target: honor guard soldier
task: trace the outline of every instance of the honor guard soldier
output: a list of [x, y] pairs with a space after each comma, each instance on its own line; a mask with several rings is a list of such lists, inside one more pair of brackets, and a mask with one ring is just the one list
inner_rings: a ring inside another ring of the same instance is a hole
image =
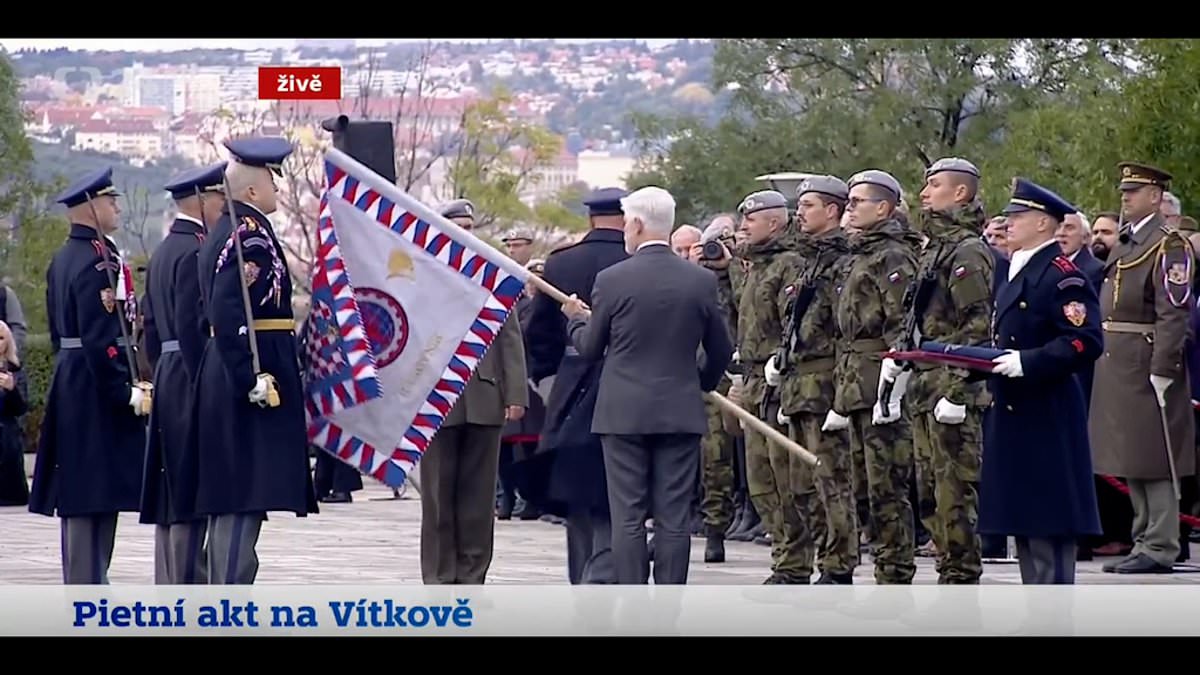
[[[740, 227], [747, 235], [747, 243], [742, 256], [749, 264], [737, 309], [738, 355], [745, 372], [740, 405], [786, 435], [787, 427], [780, 428], [778, 417], [780, 398], [778, 388], [766, 382], [765, 366], [780, 348], [790, 299], [786, 291], [793, 278], [791, 272], [800, 267], [800, 255], [793, 249], [785, 195], [773, 190], [764, 190], [746, 196], [737, 209], [742, 219]], [[800, 495], [813, 491], [811, 469], [788, 451], [768, 442], [767, 437], [756, 430], [745, 429], [746, 469], [749, 495], [772, 540], [772, 570], [764, 584], [809, 584], [815, 556], [813, 534], [808, 523], [808, 504], [800, 505]]]
[[1087, 406], [1076, 377], [1098, 358], [1104, 347], [1098, 298], [1086, 275], [1063, 254], [1054, 236], [1062, 220], [1077, 209], [1052, 192], [1025, 179], [1016, 179], [1006, 214], [1009, 218], [1008, 239], [1012, 257], [998, 280], [992, 346], [1006, 351], [995, 358], [991, 383], [995, 401], [985, 429], [988, 441], [983, 452], [980, 495], [979, 532], [1015, 537], [1023, 584], [1073, 584], [1075, 577], [1076, 543], [1080, 538], [1101, 533], [1089, 446]]
[[[612, 535], [602, 450], [599, 436], [590, 431], [603, 360], [589, 360], [580, 356], [574, 346], [568, 346], [567, 321], [556, 300], [544, 293], [536, 294], [529, 323], [529, 373], [548, 407], [538, 455], [534, 459], [517, 465], [518, 491], [544, 511], [567, 518], [568, 571], [570, 583], [616, 583], [611, 550]], [[571, 293], [590, 305], [593, 285], [598, 272], [629, 257], [624, 241], [624, 217], [620, 201], [627, 193], [620, 188], [604, 188], [591, 193], [583, 203], [588, 207], [591, 229], [579, 242], [553, 251], [545, 262], [544, 279], [570, 297]]]
[[879, 387], [883, 352], [902, 339], [903, 299], [916, 271], [916, 258], [921, 244], [919, 235], [899, 221], [896, 210], [901, 198], [901, 187], [894, 177], [880, 170], [866, 170], [850, 178], [846, 228], [851, 231], [851, 255], [842, 278], [835, 311], [839, 340], [834, 403], [821, 429], [831, 432], [848, 427], [855, 464], [863, 468], [868, 498], [876, 584], [911, 584], [915, 573], [913, 518], [909, 489], [913, 463], [911, 429], [899, 406], [905, 383], [899, 376], [892, 391]]
[[293, 148], [280, 137], [249, 137], [225, 141], [231, 159], [224, 175], [228, 207], [211, 229], [198, 255], [200, 289], [212, 335], [201, 359], [193, 421], [198, 452], [198, 483], [195, 514], [209, 517], [208, 540], [209, 579], [212, 584], [253, 584], [259, 567], [255, 547], [267, 512], [290, 511], [301, 517], [317, 511], [308, 458], [304, 396], [301, 381], [288, 261], [267, 216], [277, 209], [274, 175]]
[[155, 394], [149, 429], [141, 508], [141, 522], [156, 525], [155, 546], [155, 582], [161, 584], [186, 584], [207, 583], [207, 555], [204, 546], [208, 520], [193, 515], [197, 481], [195, 446], [188, 435], [196, 381], [202, 354], [209, 337], [209, 325], [201, 307], [197, 257], [209, 227], [219, 219], [226, 201], [222, 191], [226, 161], [176, 175], [165, 187], [179, 209], [167, 235], [155, 250], [146, 268], [147, 290], [143, 305], [148, 359], [154, 371]]
[[[943, 365], [918, 363], [905, 391], [906, 410], [912, 413], [912, 430], [920, 517], [930, 533], [939, 555], [936, 566], [940, 583], [977, 584], [982, 574], [981, 543], [977, 534], [979, 465], [982, 452], [982, 419], [990, 400], [985, 382], [970, 378], [968, 371]], [[994, 257], [981, 237], [987, 216], [978, 197], [979, 171], [972, 162], [959, 158], [942, 158], [925, 171], [925, 185], [920, 193], [921, 209], [916, 219], [919, 230], [928, 240], [919, 257], [917, 275], [906, 292], [905, 319], [900, 350], [918, 347], [921, 340], [976, 346], [990, 343]], [[880, 372], [881, 381], [894, 382], [904, 367], [886, 358]]]
[[1179, 480], [1196, 474], [1195, 436], [1186, 355], [1192, 306], [1193, 252], [1185, 235], [1167, 225], [1159, 211], [1165, 190], [1169, 189], [1170, 174], [1152, 166], [1127, 162], [1120, 164], [1123, 224], [1118, 242], [1105, 261], [1105, 276], [1099, 297], [1105, 350], [1095, 365], [1089, 429], [1095, 471], [1102, 475], [1122, 477], [1127, 480], [1133, 509], [1133, 548], [1125, 560], [1104, 565], [1105, 572], [1130, 573], [1170, 573], [1181, 551], [1179, 539]]
[[817, 584], [851, 584], [859, 556], [859, 536], [849, 447], [844, 432], [826, 433], [820, 430], [833, 403], [836, 356], [836, 333], [834, 325], [837, 275], [850, 250], [839, 224], [848, 198], [848, 185], [835, 176], [812, 176], [798, 185], [796, 219], [804, 236], [801, 240], [799, 267], [790, 271], [784, 290], [788, 304], [784, 319], [783, 345], [765, 367], [766, 385], [781, 387], [781, 423], [790, 426], [792, 437], [821, 460], [814, 471], [813, 487], [796, 495], [802, 514], [808, 517], [815, 540], [825, 542], [819, 549], [821, 574]]
[[151, 406], [150, 384], [137, 380], [131, 337], [133, 296], [128, 268], [121, 261], [115, 244], [108, 236], [118, 228], [119, 209], [109, 167], [84, 177], [61, 194], [56, 201], [66, 206], [71, 224], [69, 237], [52, 259], [47, 274], [47, 307], [55, 364], [47, 396], [29, 506], [31, 512], [60, 517], [64, 584], [107, 584], [119, 512], [137, 512], [142, 479], [146, 416]]

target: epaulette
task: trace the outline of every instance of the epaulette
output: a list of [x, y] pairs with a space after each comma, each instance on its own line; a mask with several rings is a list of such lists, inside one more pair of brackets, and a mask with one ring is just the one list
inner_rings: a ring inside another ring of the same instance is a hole
[[1062, 255], [1059, 255], [1053, 259], [1052, 263], [1063, 273], [1066, 274], [1079, 272], [1078, 267], [1068, 258]]

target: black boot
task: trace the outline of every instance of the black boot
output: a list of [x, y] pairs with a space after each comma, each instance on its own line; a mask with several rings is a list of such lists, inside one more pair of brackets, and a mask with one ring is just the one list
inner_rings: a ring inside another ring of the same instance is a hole
[[853, 574], [838, 574], [822, 572], [815, 584], [820, 585], [853, 585]]
[[738, 529], [745, 512], [744, 505], [745, 498], [744, 493], [736, 493], [733, 500], [734, 506], [733, 515], [729, 525], [723, 535], [727, 538]]
[[706, 544], [704, 561], [707, 563], [723, 563], [725, 559], [724, 537], [720, 535], [711, 535], [707, 537]]
[[754, 507], [751, 501], [747, 498], [743, 510], [743, 516], [738, 525], [737, 529], [731, 534], [727, 535], [727, 539], [738, 541], [750, 541], [755, 537], [751, 533], [755, 528], [761, 526], [761, 520]]

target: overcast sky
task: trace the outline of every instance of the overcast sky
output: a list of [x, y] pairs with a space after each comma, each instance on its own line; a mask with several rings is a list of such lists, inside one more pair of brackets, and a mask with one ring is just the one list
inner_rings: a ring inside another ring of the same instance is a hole
[[[297, 39], [194, 38], [150, 39], [127, 38], [123, 39], [68, 38], [59, 39], [47, 38], [13, 38], [0, 38], [0, 43], [8, 52], [27, 48], [40, 49], [53, 49], [65, 47], [75, 50], [104, 51], [130, 50], [139, 51], [169, 51], [196, 48], [231, 48], [247, 50], [266, 48], [292, 48]], [[355, 39], [357, 45], [363, 47], [379, 46], [391, 42], [423, 42], [423, 40], [401, 38], [391, 39], [372, 39]], [[435, 42], [482, 42], [487, 40], [476, 38], [434, 38]], [[673, 43], [675, 39], [640, 39], [652, 46]], [[601, 39], [555, 39], [559, 42], [579, 43], [605, 41]], [[496, 38], [500, 40], [513, 38]]]

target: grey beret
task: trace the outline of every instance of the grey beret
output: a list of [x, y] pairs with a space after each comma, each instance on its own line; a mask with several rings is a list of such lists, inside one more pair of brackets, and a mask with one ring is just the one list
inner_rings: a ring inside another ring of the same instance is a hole
[[769, 209], [783, 208], [787, 208], [787, 201], [785, 196], [781, 193], [774, 190], [765, 190], [752, 193], [746, 197], [738, 206], [737, 211], [743, 215], [749, 215], [756, 212]]
[[845, 182], [835, 176], [829, 175], [822, 176], [812, 176], [802, 181], [797, 188], [796, 194], [797, 198], [806, 193], [815, 192], [829, 196], [844, 202], [848, 199], [849, 188]]
[[890, 174], [886, 172], [878, 170], [865, 170], [852, 176], [847, 186], [851, 189], [860, 184], [869, 184], [881, 187], [893, 193], [897, 201], [901, 199], [902, 190], [898, 181]]
[[474, 218], [474, 205], [469, 200], [463, 199], [459, 199], [450, 202], [442, 206], [440, 210], [441, 215], [449, 219], [458, 218]]
[[977, 178], [981, 177], [977, 167], [968, 160], [956, 157], [946, 157], [938, 160], [926, 170], [925, 175], [926, 178], [938, 173], [946, 171], [951, 171], [969, 174]]
[[501, 241], [504, 242], [523, 240], [531, 242], [534, 240], [533, 234], [531, 230], [525, 227], [515, 227], [517, 228], [510, 229], [503, 237]]

